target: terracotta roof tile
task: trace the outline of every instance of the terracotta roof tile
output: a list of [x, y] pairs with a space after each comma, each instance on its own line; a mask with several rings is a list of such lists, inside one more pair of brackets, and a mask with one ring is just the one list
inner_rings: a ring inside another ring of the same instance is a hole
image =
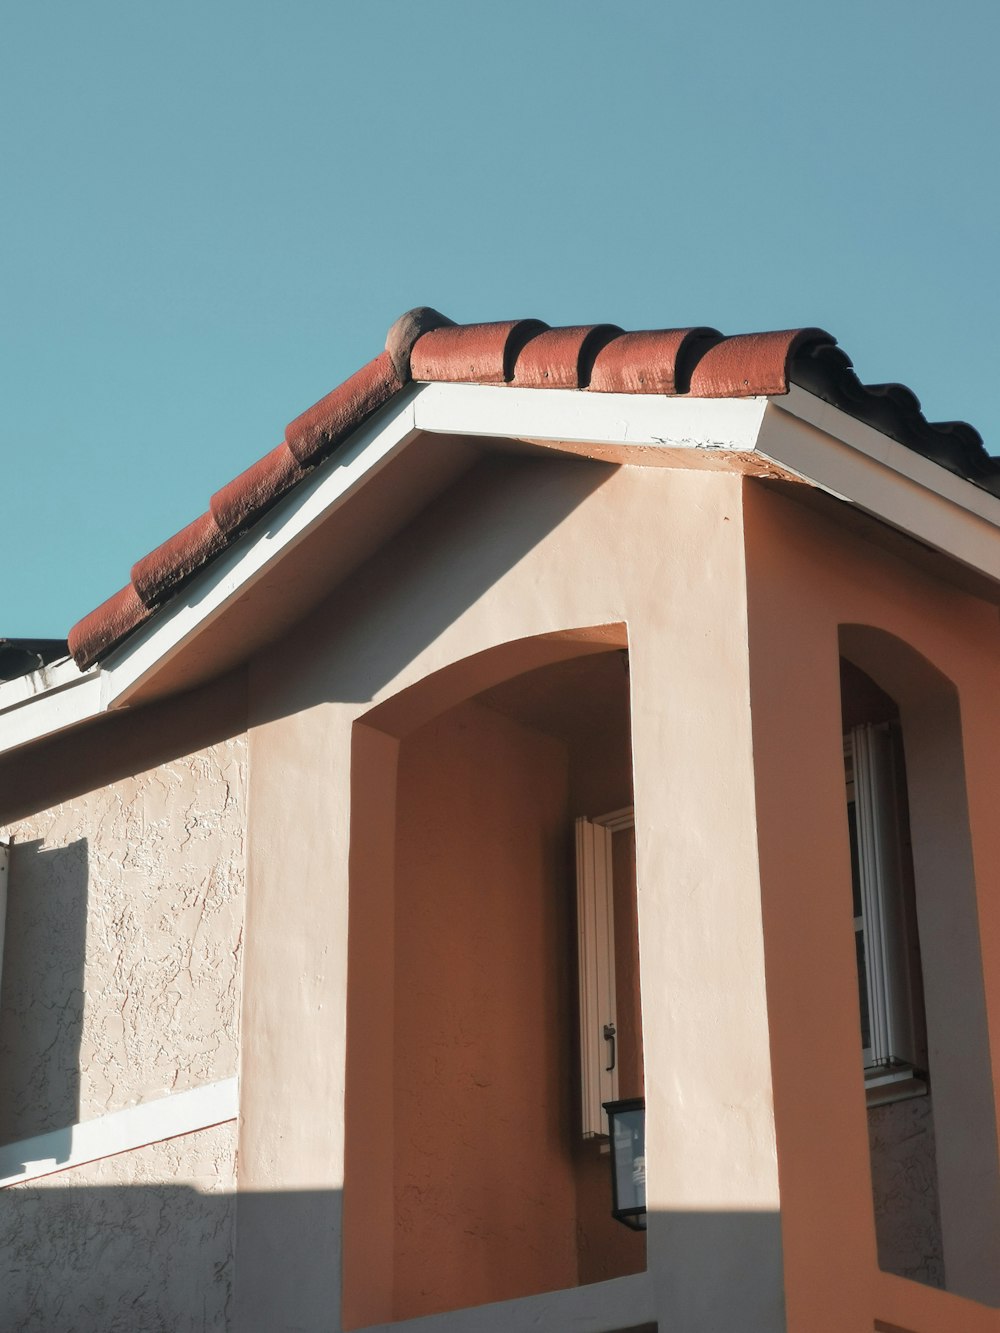
[[190, 578], [228, 546], [412, 379], [537, 388], [573, 388], [581, 391], [728, 397], [784, 394], [792, 382], [963, 477], [1000, 496], [1000, 461], [987, 455], [978, 432], [964, 422], [928, 423], [913, 392], [899, 385], [864, 386], [854, 373], [851, 361], [828, 333], [815, 328], [727, 337], [710, 328], [623, 332], [611, 324], [554, 329], [535, 319], [458, 326], [430, 307], [420, 307], [403, 315], [390, 329], [383, 352], [287, 426], [284, 442], [211, 497], [210, 510], [135, 564], [129, 585], [78, 623], [70, 632], [68, 646], [83, 669], [117, 645]]
[[85, 670], [112, 646], [124, 638], [148, 618], [149, 612], [130, 583], [73, 626], [68, 635], [68, 647], [79, 667]]
[[723, 335], [713, 328], [697, 327], [685, 329], [641, 331], [621, 334], [602, 347], [595, 358], [589, 385], [592, 391], [603, 392], [675, 394], [688, 392], [691, 367], [707, 348], [722, 340]]
[[134, 564], [131, 571], [131, 584], [145, 607], [153, 608], [189, 577], [223, 549], [226, 544], [225, 536], [219, 529], [212, 514], [208, 512], [202, 515]]
[[740, 335], [721, 339], [706, 349], [692, 369], [689, 391], [693, 397], [744, 397], [787, 393], [788, 388], [788, 369], [796, 350], [815, 342], [833, 344], [836, 340], [821, 330], [809, 328], [800, 330]]
[[454, 327], [454, 322], [431, 307], [417, 307], [399, 317], [389, 329], [386, 339], [385, 349], [391, 358], [398, 377], [403, 383], [411, 379], [411, 353], [416, 340], [424, 334], [438, 328]]
[[279, 498], [305, 476], [305, 470], [293, 454], [285, 441], [214, 494], [210, 502], [210, 512], [221, 533], [229, 537], [241, 531], [247, 524], [255, 521]]
[[386, 403], [403, 387], [389, 352], [383, 352], [288, 425], [285, 434], [285, 441], [297, 461], [304, 467], [310, 467], [319, 462], [371, 415]]
[[411, 372], [413, 380], [500, 384], [508, 382], [513, 378], [515, 364], [522, 349], [529, 340], [547, 329], [547, 325], [540, 321], [529, 319], [444, 328], [429, 332], [416, 341], [411, 354]]
[[515, 362], [512, 383], [519, 387], [546, 388], [585, 388], [589, 384], [594, 360], [598, 352], [623, 331], [616, 325], [596, 325], [546, 329], [530, 338], [521, 349]]

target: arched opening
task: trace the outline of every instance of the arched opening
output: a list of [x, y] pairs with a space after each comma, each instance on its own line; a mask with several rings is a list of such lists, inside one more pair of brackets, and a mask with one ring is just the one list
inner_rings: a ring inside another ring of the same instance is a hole
[[[645, 1237], [617, 1224], [610, 1215], [610, 1164], [600, 1137], [585, 1135], [582, 1119], [574, 819], [619, 814], [632, 806], [628, 657], [623, 626], [520, 640], [446, 668], [373, 709], [355, 728], [353, 761], [344, 1218], [344, 1326], [359, 1327], [568, 1287], [640, 1271], [645, 1265]], [[618, 1096], [643, 1094], [633, 828], [621, 818], [612, 833], [613, 958]]]
[[842, 701], [849, 815], [851, 822], [860, 1007], [876, 1230], [881, 1268], [991, 1304], [999, 1304], [1000, 1189], [994, 1104], [958, 692], [952, 682], [905, 642], [872, 626], [848, 625], [840, 628]]

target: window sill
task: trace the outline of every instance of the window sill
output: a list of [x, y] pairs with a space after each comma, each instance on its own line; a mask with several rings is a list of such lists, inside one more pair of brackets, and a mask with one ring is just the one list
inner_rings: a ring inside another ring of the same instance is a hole
[[925, 1076], [910, 1068], [898, 1068], [865, 1072], [865, 1086], [867, 1106], [871, 1107], [925, 1095], [929, 1092], [928, 1082]]

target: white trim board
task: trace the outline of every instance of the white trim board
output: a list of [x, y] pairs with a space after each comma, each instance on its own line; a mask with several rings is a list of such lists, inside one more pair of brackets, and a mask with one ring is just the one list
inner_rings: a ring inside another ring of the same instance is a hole
[[238, 1080], [234, 1077], [155, 1100], [0, 1147], [0, 1189], [65, 1171], [95, 1161], [234, 1120], [238, 1113]]

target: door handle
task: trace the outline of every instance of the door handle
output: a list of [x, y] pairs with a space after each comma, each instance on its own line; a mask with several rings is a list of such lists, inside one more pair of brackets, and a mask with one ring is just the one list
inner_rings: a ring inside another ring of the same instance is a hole
[[615, 1069], [616, 1061], [616, 1028], [614, 1023], [605, 1023], [603, 1029], [603, 1035], [605, 1040], [611, 1042], [610, 1065], [606, 1067], [606, 1072], [611, 1072]]

